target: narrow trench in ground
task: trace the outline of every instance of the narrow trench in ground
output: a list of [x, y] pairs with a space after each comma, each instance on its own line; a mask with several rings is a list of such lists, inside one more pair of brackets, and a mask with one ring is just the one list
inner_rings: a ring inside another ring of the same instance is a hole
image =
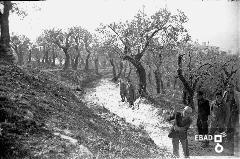
[[[138, 127], [140, 126], [143, 127], [158, 147], [164, 149], [168, 152], [172, 153], [172, 142], [170, 138], [168, 138], [168, 127], [170, 127], [170, 123], [164, 122], [162, 116], [158, 115], [159, 109], [154, 107], [153, 105], [147, 104], [143, 104], [142, 101], [138, 109], [132, 110], [129, 106], [129, 104], [125, 102], [121, 102], [118, 85], [110, 81], [110, 79], [100, 79], [95, 88], [88, 88], [85, 95], [83, 100], [87, 102], [95, 103], [98, 105], [104, 106], [106, 108], [111, 112], [126, 120], [125, 121]], [[139, 100], [135, 100], [135, 107], [139, 104]], [[180, 155], [182, 156], [183, 152], [180, 146]]]

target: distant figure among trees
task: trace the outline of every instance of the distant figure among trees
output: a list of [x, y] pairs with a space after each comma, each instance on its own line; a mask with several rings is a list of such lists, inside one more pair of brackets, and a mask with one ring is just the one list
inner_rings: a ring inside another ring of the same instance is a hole
[[130, 107], [134, 108], [133, 105], [134, 107], [135, 95], [135, 90], [133, 85], [130, 79], [128, 79], [127, 84], [127, 93], [128, 91], [127, 96], [127, 101], [129, 102], [130, 106]]
[[120, 87], [120, 91], [121, 101], [123, 102], [127, 101], [132, 109], [134, 109], [134, 102], [136, 98], [135, 94], [135, 90], [133, 85], [130, 79], [124, 78], [126, 77], [121, 77], [120, 80], [120, 84], [119, 82]]
[[126, 101], [127, 95], [127, 82], [122, 76], [120, 79], [120, 91], [121, 101], [124, 102]]

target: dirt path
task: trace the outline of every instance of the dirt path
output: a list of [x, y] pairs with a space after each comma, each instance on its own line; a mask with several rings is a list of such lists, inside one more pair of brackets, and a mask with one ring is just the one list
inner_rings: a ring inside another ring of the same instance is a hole
[[[133, 110], [129, 107], [128, 103], [120, 101], [119, 88], [116, 84], [112, 83], [109, 79], [103, 79], [97, 84], [96, 88], [92, 88], [88, 90], [86, 90], [85, 101], [92, 102], [103, 106], [119, 116], [119, 117], [124, 118], [127, 122], [139, 127], [143, 127], [148, 133], [149, 135], [159, 147], [163, 148], [170, 152], [172, 152], [172, 148], [171, 141], [167, 136], [168, 132], [166, 128], [170, 126], [169, 124], [165, 123], [161, 124], [162, 118], [157, 115], [157, 114], [159, 110], [148, 104], [141, 104], [141, 107], [137, 110], [138, 109]], [[140, 101], [136, 101], [135, 104], [136, 104]]]
[[[160, 108], [157, 108], [150, 104], [144, 104], [143, 99], [139, 99], [134, 103], [135, 107], [140, 103], [139, 109], [132, 110], [126, 102], [121, 102], [118, 85], [110, 81], [111, 80], [107, 78], [99, 80], [96, 84], [94, 88], [88, 88], [85, 95], [83, 100], [90, 103], [94, 103], [103, 106], [109, 110], [113, 113], [124, 119], [129, 123], [135, 125], [135, 126], [144, 128], [152, 139], [154, 140], [155, 144], [161, 148], [166, 150], [168, 152], [172, 153], [172, 146], [171, 139], [167, 137], [169, 128], [172, 125], [164, 120], [163, 117], [159, 115], [164, 111]], [[201, 148], [199, 143], [194, 140], [194, 134], [189, 139], [189, 146], [191, 158], [201, 158], [207, 153], [214, 151], [213, 146], [214, 148], [214, 142], [210, 147], [206, 149]], [[183, 157], [183, 151], [180, 145], [180, 156]], [[219, 158], [219, 156], [214, 156], [210, 158]], [[204, 157], [209, 158], [209, 155]]]

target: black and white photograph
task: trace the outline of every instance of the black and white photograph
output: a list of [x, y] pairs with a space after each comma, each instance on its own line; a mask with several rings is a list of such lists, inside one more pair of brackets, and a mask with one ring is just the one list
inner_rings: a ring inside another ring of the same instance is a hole
[[240, 97], [240, 0], [68, 0], [43, 0], [41, 1], [0, 1], [0, 159], [167, 159], [178, 158], [211, 159], [240, 158], [240, 121], [239, 117]]

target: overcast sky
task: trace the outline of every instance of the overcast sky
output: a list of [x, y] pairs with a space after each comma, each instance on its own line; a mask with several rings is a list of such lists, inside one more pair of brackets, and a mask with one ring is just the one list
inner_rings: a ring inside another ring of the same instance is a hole
[[[209, 41], [211, 46], [212, 45], [218, 46], [225, 50], [235, 50], [240, 47], [239, 35], [240, 29], [240, 18], [239, 14], [240, 2], [229, 2], [226, 0], [204, 0], [203, 2], [200, 0], [71, 0], [67, 1], [59, 0], [46, 0], [48, 1], [36, 2], [26, 2], [22, 5], [28, 13], [28, 16], [22, 20], [13, 14], [10, 18], [10, 32], [15, 32], [19, 34], [24, 34], [34, 41], [38, 35], [40, 35], [43, 29], [55, 27], [62, 28], [66, 28], [79, 25], [84, 27], [92, 32], [98, 27], [100, 23], [109, 23], [115, 21], [130, 19], [136, 14], [138, 10], [143, 8], [143, 4], [145, 7], [146, 14], [152, 14], [158, 10], [159, 8], [166, 7], [173, 12], [179, 9], [185, 12], [189, 19], [187, 27], [194, 41], [197, 39], [200, 43], [204, 41]], [[36, 3], [42, 11], [37, 10], [31, 5], [28, 3]]]

